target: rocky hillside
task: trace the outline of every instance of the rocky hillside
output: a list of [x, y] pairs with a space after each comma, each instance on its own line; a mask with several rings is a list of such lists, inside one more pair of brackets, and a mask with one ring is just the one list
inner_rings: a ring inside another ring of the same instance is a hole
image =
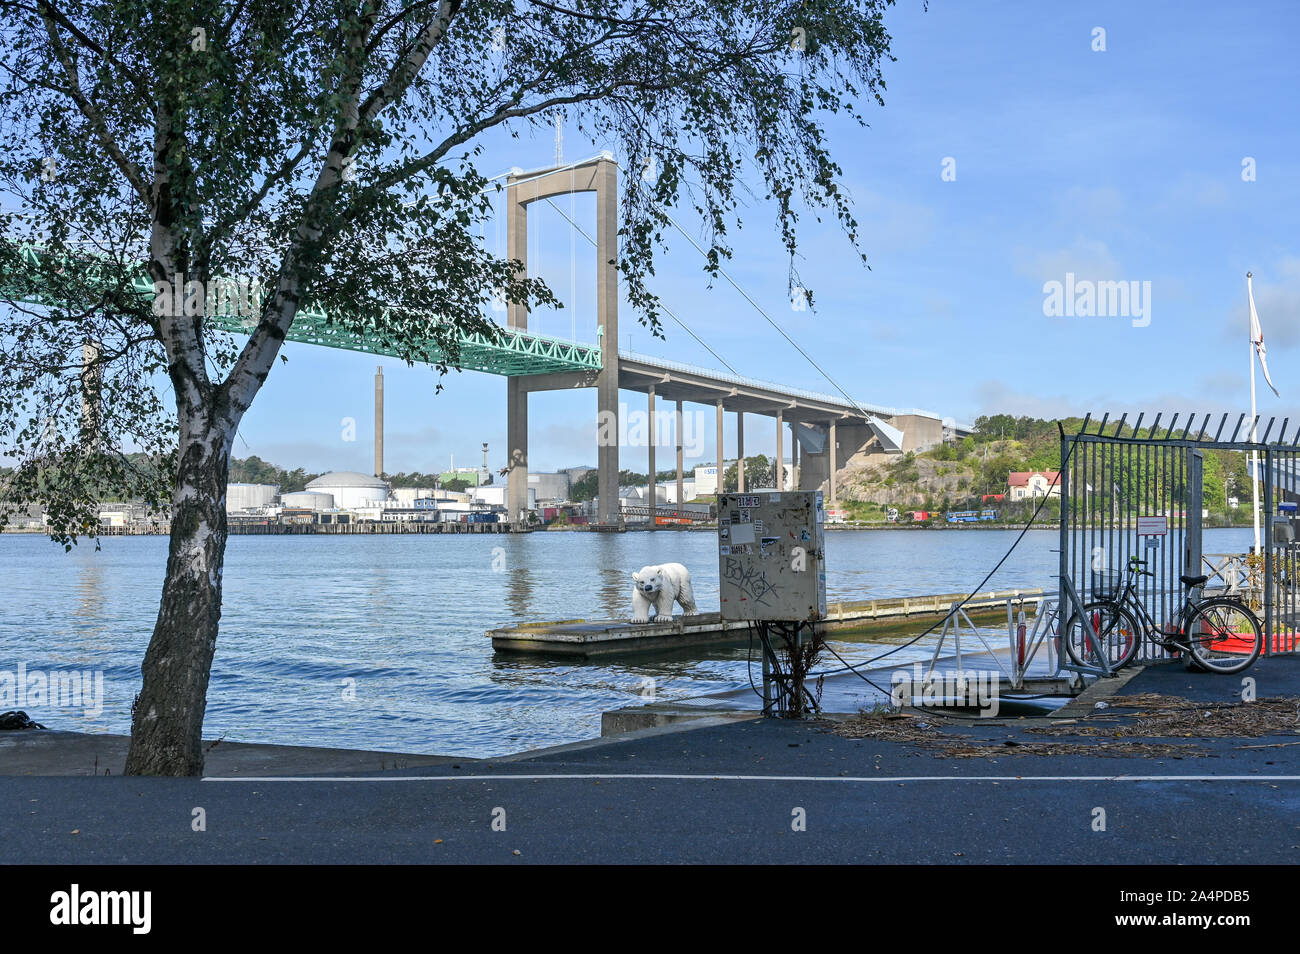
[[974, 447], [937, 449], [919, 455], [910, 453], [899, 456], [860, 454], [850, 459], [842, 472], [837, 489], [842, 500], [876, 505], [881, 508], [892, 506], [900, 510], [957, 509], [978, 505], [982, 494], [1005, 492], [1006, 476], [1010, 470], [1034, 469], [1022, 462], [1032, 455], [1017, 441], [997, 441], [981, 445], [977, 453]]
[[[1000, 415], [977, 418], [975, 432], [958, 443], [934, 448], [920, 454], [908, 453], [903, 455], [857, 454], [846, 463], [837, 487], [840, 503], [848, 509], [850, 519], [873, 521], [883, 520], [886, 508], [896, 507], [900, 512], [966, 510], [994, 507], [1011, 520], [1033, 502], [989, 504], [982, 501], [982, 495], [1006, 493], [1008, 473], [1015, 471], [1054, 470], [1059, 467], [1060, 445], [1056, 421]], [[1248, 493], [1245, 454], [1208, 449], [1204, 453], [1204, 504], [1213, 517], [1239, 518], [1238, 511], [1228, 512], [1227, 497], [1232, 494]], [[1062, 422], [1068, 434], [1078, 430], [1079, 419], [1068, 419]]]

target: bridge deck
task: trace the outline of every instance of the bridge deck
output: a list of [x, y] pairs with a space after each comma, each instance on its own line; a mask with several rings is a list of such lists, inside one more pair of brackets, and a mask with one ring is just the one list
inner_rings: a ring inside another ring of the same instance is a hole
[[[495, 337], [480, 333], [460, 334], [458, 365], [464, 369], [509, 376], [568, 372], [599, 371], [602, 365], [600, 347], [507, 328], [501, 328]], [[367, 334], [332, 322], [324, 310], [309, 304], [298, 311], [286, 340], [374, 354], [398, 356], [398, 351], [377, 334]], [[54, 306], [62, 304], [47, 291], [43, 273], [47, 265], [42, 249], [29, 243], [19, 243], [20, 267], [0, 275], [0, 293], [31, 304]], [[207, 318], [212, 326], [230, 333], [248, 334], [253, 326], [249, 318], [236, 315], [232, 306]], [[73, 263], [84, 270], [92, 285], [102, 273], [105, 284], [117, 263], [96, 255]], [[153, 283], [143, 269], [130, 278], [135, 293], [148, 302], [155, 296]], [[443, 361], [447, 357], [431, 338], [426, 341], [431, 362]]]
[[[824, 424], [827, 420], [890, 422], [909, 417], [943, 420], [937, 413], [918, 409], [888, 407], [829, 394], [801, 389], [630, 352], [619, 353], [619, 388], [647, 392], [652, 385], [663, 400], [710, 404], [722, 400], [727, 410], [772, 415], [781, 412], [788, 423]], [[529, 391], [593, 386], [602, 366], [601, 345], [583, 343], [502, 327], [496, 335], [460, 334], [458, 365], [464, 369], [509, 376], [530, 376]], [[379, 335], [334, 324], [324, 311], [309, 304], [299, 311], [287, 336], [287, 340], [372, 354], [398, 356], [398, 351]], [[46, 263], [42, 249], [29, 243], [19, 243], [21, 268], [0, 276], [0, 292], [33, 304], [58, 305], [42, 287]], [[213, 326], [229, 333], [248, 334], [250, 323], [230, 310], [207, 317]], [[114, 262], [96, 255], [75, 263], [92, 277], [117, 266]], [[153, 284], [143, 270], [132, 278], [135, 292], [148, 301], [154, 297]], [[431, 337], [427, 342], [431, 362], [448, 359]], [[948, 422], [958, 435], [970, 432], [969, 426]]]

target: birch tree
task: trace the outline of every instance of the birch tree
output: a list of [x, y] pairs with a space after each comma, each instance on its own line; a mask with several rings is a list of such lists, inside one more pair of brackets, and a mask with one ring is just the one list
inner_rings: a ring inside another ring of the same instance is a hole
[[[882, 102], [881, 68], [890, 58], [881, 0], [240, 0], [0, 0], [0, 453], [13, 468], [0, 493], [5, 512], [37, 503], [49, 510], [51, 536], [66, 546], [95, 533], [97, 501], [130, 495], [170, 513], [171, 535], [161, 598], [133, 717], [128, 773], [194, 776], [203, 770], [201, 732], [221, 613], [228, 464], [238, 426], [276, 363], [295, 316], [305, 304], [320, 305], [338, 327], [367, 335], [439, 374], [456, 367], [463, 333], [496, 333], [488, 304], [494, 294], [531, 308], [558, 304], [549, 289], [490, 252], [477, 234], [492, 208], [493, 187], [481, 170], [485, 137], [551, 125], [557, 112], [578, 136], [613, 152], [628, 169], [620, 212], [619, 268], [625, 293], [646, 325], [659, 331], [659, 306], [649, 284], [671, 210], [683, 207], [702, 223], [709, 272], [731, 255], [727, 236], [750, 200], [770, 211], [795, 287], [800, 216], [830, 219], [857, 249], [857, 228], [827, 141], [826, 118], [838, 113], [864, 125], [864, 106]], [[246, 326], [233, 333], [212, 320], [213, 287], [229, 283], [263, 292], [233, 299], [248, 309]], [[653, 182], [634, 174], [653, 159]]]

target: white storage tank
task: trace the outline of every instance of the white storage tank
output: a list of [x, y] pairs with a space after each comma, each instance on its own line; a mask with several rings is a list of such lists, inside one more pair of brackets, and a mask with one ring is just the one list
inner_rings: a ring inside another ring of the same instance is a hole
[[279, 492], [279, 485], [248, 483], [229, 483], [227, 490], [226, 512], [235, 512], [250, 509], [258, 509], [274, 506]]
[[434, 496], [434, 488], [412, 487], [399, 487], [391, 489], [391, 496], [397, 503], [408, 507], [413, 505], [414, 500], [422, 498], [430, 498]]
[[529, 490], [535, 493], [535, 500], [554, 501], [567, 500], [570, 492], [569, 474], [561, 473], [529, 473], [527, 478]]
[[328, 472], [305, 485], [307, 491], [331, 495], [337, 508], [349, 510], [354, 508], [379, 505], [389, 498], [389, 485], [380, 478], [355, 472]]
[[318, 511], [335, 509], [335, 499], [332, 494], [313, 491], [301, 491], [288, 493], [281, 495], [281, 505], [286, 508], [305, 508]]

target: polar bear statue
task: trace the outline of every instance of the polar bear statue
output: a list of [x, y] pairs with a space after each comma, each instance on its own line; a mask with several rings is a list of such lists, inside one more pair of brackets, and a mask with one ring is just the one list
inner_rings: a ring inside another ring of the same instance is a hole
[[634, 582], [632, 623], [644, 623], [649, 621], [649, 611], [652, 605], [655, 609], [656, 618], [664, 616], [671, 618], [674, 601], [680, 603], [685, 616], [698, 615], [692, 588], [689, 570], [681, 563], [667, 563], [658, 565], [646, 566], [631, 576]]

